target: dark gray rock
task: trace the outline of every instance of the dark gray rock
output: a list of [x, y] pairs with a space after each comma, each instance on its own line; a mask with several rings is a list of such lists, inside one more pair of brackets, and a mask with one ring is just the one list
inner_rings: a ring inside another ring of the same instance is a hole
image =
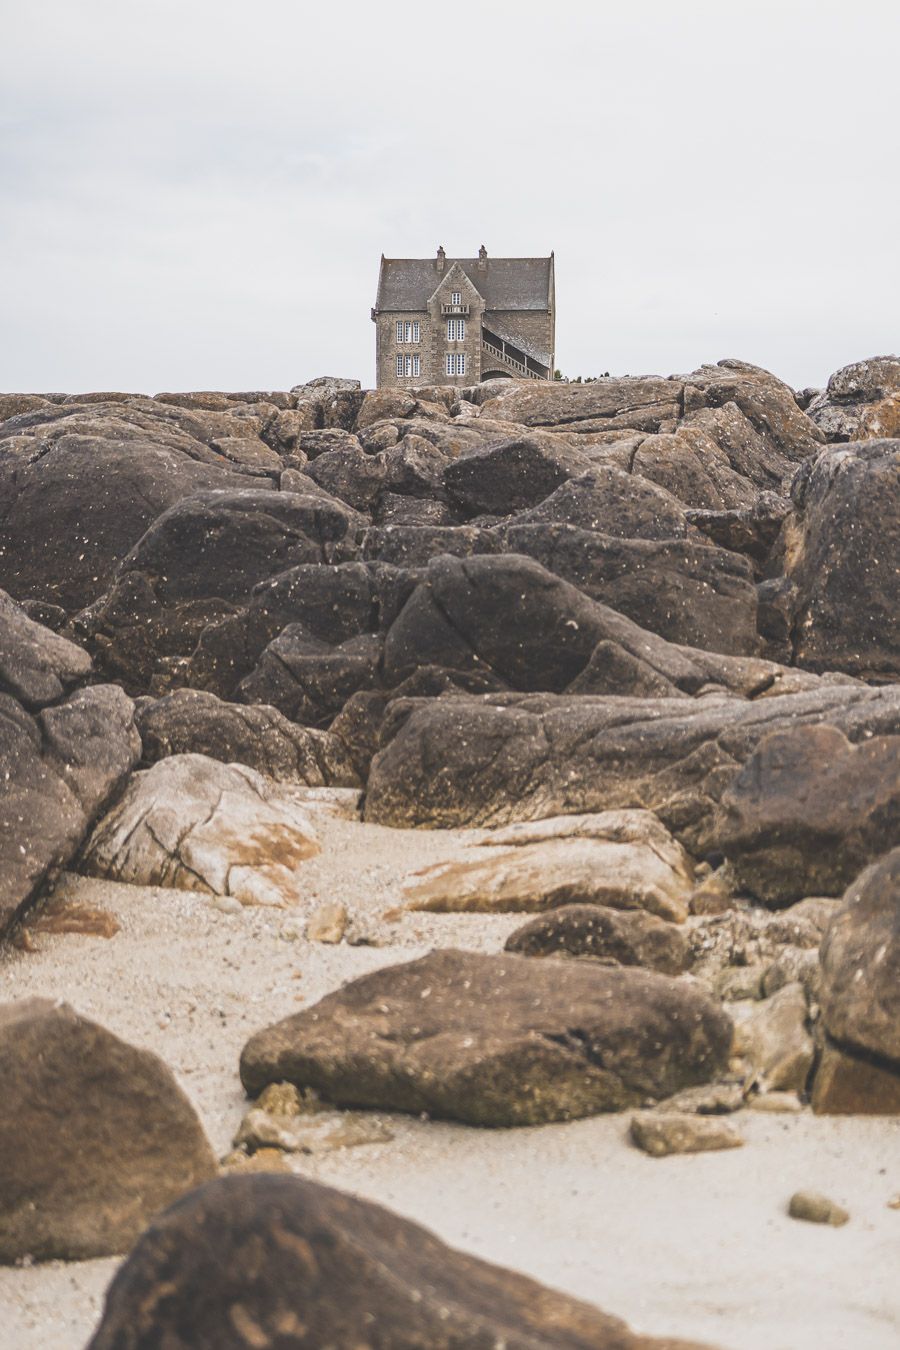
[[585, 472], [590, 468], [588, 456], [563, 444], [552, 449], [537, 439], [525, 436], [505, 440], [450, 462], [444, 471], [443, 480], [454, 502], [469, 515], [492, 514], [507, 515], [538, 504], [570, 478]]

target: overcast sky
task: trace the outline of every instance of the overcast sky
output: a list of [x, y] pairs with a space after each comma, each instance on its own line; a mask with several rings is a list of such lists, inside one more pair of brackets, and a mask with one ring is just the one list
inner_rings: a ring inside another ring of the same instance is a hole
[[767, 366], [797, 386], [822, 384], [832, 370], [855, 359], [900, 349], [900, 117], [897, 100], [898, 0], [663, 0], [372, 4], [346, 0], [3, 0], [4, 69], [0, 97], [0, 390], [284, 388], [324, 372], [374, 381], [373, 304], [379, 256], [430, 256], [441, 243], [450, 255], [557, 253], [557, 363], [566, 374], [673, 372], [732, 355]]

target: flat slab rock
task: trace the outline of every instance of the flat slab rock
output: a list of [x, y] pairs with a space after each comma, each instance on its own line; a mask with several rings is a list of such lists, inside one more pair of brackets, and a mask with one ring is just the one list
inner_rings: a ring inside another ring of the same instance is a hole
[[309, 1008], [255, 1034], [245, 1046], [241, 1058], [241, 1081], [252, 1096], [272, 1082], [289, 1081], [339, 1105], [406, 1111], [488, 1126], [526, 1125], [576, 1118], [647, 1103], [714, 1077], [727, 1063], [734, 1028], [721, 1006], [691, 982], [644, 971], [549, 959], [540, 963], [515, 955], [486, 955], [446, 949], [412, 962], [388, 967], [351, 982]]
[[81, 870], [90, 875], [141, 885], [155, 885], [232, 896], [247, 905], [287, 906], [301, 901], [303, 889], [296, 865], [320, 851], [310, 817], [303, 808], [304, 790], [277, 783], [242, 765], [226, 765], [201, 755], [189, 754], [167, 758], [133, 777], [120, 801], [98, 825], [87, 844]]
[[692, 1350], [688, 1342], [637, 1336], [620, 1320], [518, 1274], [449, 1248], [425, 1229], [373, 1203], [298, 1177], [260, 1174], [216, 1180], [184, 1199], [147, 1230], [108, 1289], [103, 1319], [87, 1350], [193, 1350], [201, 1346], [238, 1350], [248, 1347], [333, 1347], [456, 1350], [628, 1350]]
[[197, 1116], [167, 1066], [154, 1054], [127, 1044], [102, 1027], [78, 1015], [71, 1007], [42, 998], [0, 1006], [0, 1072], [5, 1090], [0, 1096], [0, 1262], [11, 1263], [21, 1258], [79, 1260], [126, 1252], [151, 1218], [186, 1191], [215, 1175], [216, 1163]]
[[439, 912], [466, 911], [513, 912], [539, 911], [569, 904], [593, 904], [622, 909], [641, 909], [678, 924], [686, 920], [694, 873], [686, 853], [651, 812], [625, 811], [549, 819], [529, 827], [517, 826], [498, 830], [476, 842], [495, 846], [490, 855], [470, 861], [442, 864], [426, 869], [404, 890], [409, 909]]

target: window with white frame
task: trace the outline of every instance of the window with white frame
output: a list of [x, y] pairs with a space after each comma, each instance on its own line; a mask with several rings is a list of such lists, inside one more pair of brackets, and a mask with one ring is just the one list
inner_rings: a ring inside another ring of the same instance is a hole
[[451, 318], [447, 320], [447, 339], [450, 341], [461, 341], [465, 339], [465, 319], [459, 319]]
[[398, 343], [402, 343], [404, 339], [404, 326], [403, 321], [396, 321], [396, 339]]
[[416, 344], [420, 342], [420, 321], [410, 321], [398, 320], [396, 323], [396, 342], [405, 344], [412, 343]]
[[412, 358], [412, 375], [417, 378], [420, 374], [420, 356], [415, 354]]
[[404, 373], [404, 355], [398, 354], [396, 358], [396, 374], [398, 377], [402, 377]]
[[461, 304], [461, 292], [457, 291], [453, 291], [451, 294], [451, 305], [457, 306]]
[[446, 356], [446, 364], [445, 366], [446, 374], [450, 376], [465, 375], [466, 371], [466, 358], [465, 353], [448, 353]]
[[416, 344], [420, 343], [420, 325], [419, 321], [413, 321], [412, 326], [412, 342]]

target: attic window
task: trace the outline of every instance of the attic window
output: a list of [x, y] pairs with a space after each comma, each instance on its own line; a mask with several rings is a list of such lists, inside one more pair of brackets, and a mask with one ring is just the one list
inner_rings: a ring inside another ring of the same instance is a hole
[[453, 291], [451, 294], [451, 304], [457, 306], [461, 304], [461, 292], [457, 291]]

